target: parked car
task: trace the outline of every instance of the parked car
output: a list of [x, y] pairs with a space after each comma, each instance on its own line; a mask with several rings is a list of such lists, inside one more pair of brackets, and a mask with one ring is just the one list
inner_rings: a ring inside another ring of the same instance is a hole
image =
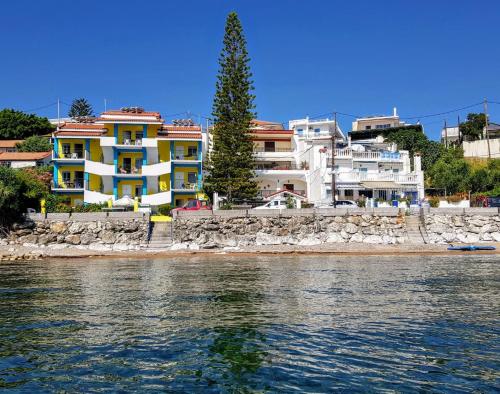
[[[351, 200], [337, 200], [336, 202], [336, 206], [339, 207], [347, 208], [351, 207], [354, 208], [358, 206], [356, 202]], [[332, 208], [334, 204], [332, 203], [334, 202], [330, 202], [327, 204], [321, 204], [317, 207], [320, 208]]]
[[287, 205], [285, 200], [275, 199], [277, 200], [273, 200], [261, 206], [259, 206], [253, 209], [287, 209]]
[[185, 211], [211, 210], [212, 209], [211, 205], [205, 200], [189, 200], [183, 207], [172, 209], [172, 212]]

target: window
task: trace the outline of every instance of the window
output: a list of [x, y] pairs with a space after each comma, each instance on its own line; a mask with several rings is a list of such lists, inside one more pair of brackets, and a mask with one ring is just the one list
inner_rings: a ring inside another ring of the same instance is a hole
[[371, 129], [371, 125], [367, 125], [366, 127], [365, 125], [365, 130], [370, 130]]
[[344, 194], [346, 198], [351, 197], [352, 199], [353, 195], [353, 190], [351, 189], [346, 189], [344, 192]]
[[386, 201], [387, 199], [387, 191], [385, 190], [380, 190], [378, 191], [379, 195], [379, 198], [382, 200]]
[[196, 158], [197, 156], [197, 147], [195, 146], [189, 146], [188, 149], [188, 157], [191, 157]]
[[265, 141], [265, 152], [275, 152], [275, 142], [273, 141]]
[[69, 143], [63, 143], [62, 146], [62, 152], [64, 157], [68, 157], [70, 156], [71, 146]]
[[123, 131], [123, 144], [128, 145], [130, 145], [131, 141], [131, 136], [132, 132], [130, 131]]
[[189, 200], [187, 204], [186, 203], [186, 208], [195, 208], [197, 207], [197, 203], [196, 200]]
[[188, 175], [188, 183], [194, 184], [197, 183], [197, 173], [195, 172], [189, 172]]
[[297, 132], [299, 136], [302, 136], [303, 134], [303, 130], [304, 129], [301, 128], [297, 129]]
[[142, 162], [143, 162], [142, 158], [136, 158], [135, 161], [135, 169], [139, 170], [138, 171], [142, 169]]
[[283, 184], [283, 187], [285, 190], [294, 191], [294, 184]]
[[136, 132], [135, 137], [136, 143], [137, 145], [139, 140], [140, 141], [142, 142], [143, 137], [143, 133], [141, 132]]
[[74, 153], [75, 153], [77, 158], [83, 158], [83, 144], [75, 144], [74, 147]]
[[63, 171], [62, 174], [62, 180], [64, 184], [66, 184], [70, 183], [71, 179], [71, 173], [68, 171]]
[[135, 188], [135, 196], [137, 197], [141, 197], [142, 195], [142, 185], [136, 185]]
[[395, 174], [399, 173], [399, 169], [393, 169], [393, 173]]
[[320, 133], [321, 129], [319, 128], [315, 128], [314, 131], [316, 133]]
[[380, 125], [376, 125], [375, 128], [377, 129], [381, 129], [390, 128], [391, 126], [391, 124], [384, 124]]

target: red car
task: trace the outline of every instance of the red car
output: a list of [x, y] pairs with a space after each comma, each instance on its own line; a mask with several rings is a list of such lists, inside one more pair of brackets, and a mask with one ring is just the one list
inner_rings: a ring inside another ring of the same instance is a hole
[[189, 200], [183, 207], [172, 209], [172, 212], [183, 211], [190, 211], [207, 210], [211, 210], [212, 208], [206, 200]]

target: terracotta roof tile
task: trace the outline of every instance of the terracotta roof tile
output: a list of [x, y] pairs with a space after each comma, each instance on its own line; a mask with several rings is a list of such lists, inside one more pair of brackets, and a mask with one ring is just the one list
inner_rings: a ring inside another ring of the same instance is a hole
[[254, 134], [292, 134], [294, 133], [293, 130], [287, 130], [279, 129], [281, 130], [275, 129], [251, 129], [251, 133]]
[[164, 124], [161, 129], [163, 131], [201, 131], [201, 130], [200, 126], [196, 125], [197, 126], [183, 126]]
[[88, 137], [101, 136], [106, 132], [104, 131], [61, 131], [53, 133], [56, 137], [73, 136], [79, 136]]
[[50, 156], [52, 152], [50, 151], [48, 152], [8, 152], [0, 153], [0, 161], [21, 161], [40, 160], [44, 159]]
[[162, 134], [158, 135], [159, 138], [164, 139], [202, 139], [202, 137], [201, 133], [170, 133], [166, 134]]
[[23, 142], [23, 140], [0, 140], [0, 148], [14, 148], [18, 142], [19, 143]]
[[86, 130], [105, 130], [105, 128], [103, 124], [93, 123], [65, 123], [59, 126], [59, 130], [63, 131], [66, 130], [79, 130], [77, 131]]

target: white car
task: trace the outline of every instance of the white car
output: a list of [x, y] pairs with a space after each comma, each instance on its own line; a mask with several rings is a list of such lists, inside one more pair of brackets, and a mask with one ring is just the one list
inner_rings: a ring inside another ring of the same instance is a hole
[[273, 200], [261, 206], [259, 206], [253, 209], [287, 209], [286, 201], [284, 200]]
[[[350, 208], [354, 208], [358, 206], [356, 202], [351, 200], [337, 200], [336, 203], [336, 207]], [[333, 208], [333, 202], [330, 202], [326, 204], [321, 204], [317, 207], [320, 208]]]

